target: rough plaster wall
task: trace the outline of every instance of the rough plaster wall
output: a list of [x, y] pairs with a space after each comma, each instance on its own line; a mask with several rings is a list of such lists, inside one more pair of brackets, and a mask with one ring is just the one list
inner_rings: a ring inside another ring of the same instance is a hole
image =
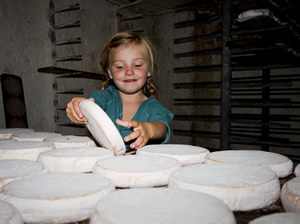
[[[37, 69], [51, 63], [50, 54], [51, 56], [51, 47], [48, 35], [49, 26], [47, 12], [48, 14], [48, 1], [44, 0], [30, 0], [26, 1], [12, 0], [2, 0], [0, 3], [0, 30], [1, 34], [0, 43], [0, 74], [5, 73], [12, 74], [22, 77], [28, 123], [29, 127], [37, 131], [54, 131], [53, 106], [53, 93], [52, 88], [53, 78], [49, 75], [37, 73]], [[0, 105], [0, 128], [5, 128], [5, 122], [2, 95], [2, 88], [0, 95], [1, 102]]]

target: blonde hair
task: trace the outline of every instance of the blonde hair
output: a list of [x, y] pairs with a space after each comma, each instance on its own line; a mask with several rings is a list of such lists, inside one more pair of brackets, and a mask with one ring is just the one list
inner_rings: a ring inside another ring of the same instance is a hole
[[[106, 43], [102, 51], [102, 54], [100, 64], [101, 67], [106, 76], [106, 80], [102, 84], [101, 90], [103, 90], [109, 86], [113, 84], [113, 80], [109, 79], [108, 70], [111, 64], [111, 50], [118, 47], [122, 45], [126, 45], [132, 43], [136, 44], [140, 49], [145, 58], [145, 60], [149, 68], [150, 73], [153, 74], [154, 66], [154, 49], [152, 45], [149, 40], [142, 36], [136, 33], [130, 32], [122, 32], [114, 35], [111, 40]], [[143, 89], [143, 93], [148, 97], [156, 94], [155, 87], [152, 81], [151, 77], [148, 77], [144, 88]]]

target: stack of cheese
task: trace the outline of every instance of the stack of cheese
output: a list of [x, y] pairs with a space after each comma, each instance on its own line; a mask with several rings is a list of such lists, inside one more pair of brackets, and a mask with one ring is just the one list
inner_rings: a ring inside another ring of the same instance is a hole
[[180, 162], [182, 166], [186, 166], [191, 165], [203, 163], [205, 158], [209, 153], [209, 150], [206, 149], [201, 147], [189, 145], [175, 144], [161, 144], [159, 145], [149, 145], [145, 146], [137, 151], [136, 154], [139, 155], [159, 155], [168, 156], [176, 159]]
[[89, 218], [96, 204], [101, 198], [115, 190], [114, 185], [107, 179], [103, 177], [91, 174], [73, 173], [47, 173], [44, 174], [27, 177], [15, 180], [5, 185], [2, 189], [2, 194], [1, 199], [11, 204], [17, 208], [22, 215], [24, 222], [29, 223], [64, 223], [81, 221]]
[[170, 177], [168, 186], [171, 188], [177, 188], [196, 191], [212, 195], [222, 200], [234, 211], [246, 211], [263, 208], [272, 204], [278, 200], [280, 193], [280, 185], [279, 180], [275, 173], [270, 169], [262, 166], [254, 165], [228, 164], [197, 164], [199, 165], [188, 166], [175, 170]]
[[207, 224], [211, 223], [218, 224], [236, 224], [235, 219], [232, 212], [225, 203], [215, 197], [197, 192], [166, 188], [135, 188], [116, 191], [111, 194], [106, 196], [99, 200], [93, 213], [90, 222], [92, 224], [104, 223], [117, 224], [152, 224], [156, 223], [171, 224], [181, 224], [185, 223], [194, 224]]
[[44, 141], [47, 142], [52, 143], [54, 144], [56, 149], [61, 148], [80, 147], [95, 147], [96, 145], [94, 141], [90, 138], [85, 136], [64, 135], [65, 136], [60, 136], [45, 138]]
[[97, 161], [93, 169], [93, 174], [104, 176], [108, 178], [118, 187], [123, 188], [146, 187], [163, 186], [167, 185], [169, 177], [173, 171], [181, 167], [179, 161], [173, 158], [163, 156], [151, 155], [153, 156], [137, 155], [129, 155], [125, 156], [111, 157], [101, 160]]
[[75, 147], [71, 148], [66, 148], [54, 149], [50, 151], [43, 152], [39, 154], [38, 161], [44, 164], [48, 168], [49, 172], [91, 172], [96, 162], [97, 161], [109, 157], [113, 157], [114, 155], [112, 151], [99, 147]]

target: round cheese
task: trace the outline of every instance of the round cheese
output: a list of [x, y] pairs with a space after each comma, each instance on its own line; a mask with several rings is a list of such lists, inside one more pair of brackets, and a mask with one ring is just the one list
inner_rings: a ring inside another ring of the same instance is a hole
[[53, 143], [54, 144], [56, 149], [61, 148], [83, 147], [96, 147], [96, 145], [94, 141], [91, 138], [84, 136], [64, 135], [66, 136], [61, 136], [45, 138], [44, 141]]
[[202, 163], [204, 162], [204, 158], [209, 154], [209, 150], [206, 149], [201, 147], [189, 145], [173, 144], [160, 144], [158, 145], [148, 145], [136, 151], [137, 156], [138, 155], [162, 155], [171, 157], [176, 159], [180, 162], [182, 166], [192, 165]]
[[9, 142], [4, 142], [0, 144], [0, 159], [20, 159], [36, 161], [39, 154], [39, 153], [50, 150], [54, 148], [53, 144], [49, 142], [44, 142], [28, 141], [24, 142], [18, 141], [13, 141]]
[[116, 191], [109, 195], [103, 198], [97, 203], [95, 211], [90, 220], [90, 224], [106, 223], [113, 224], [151, 224], [155, 223], [172, 224], [180, 224], [184, 223], [195, 224], [212, 224], [236, 224], [235, 219], [231, 210], [220, 200], [212, 196], [198, 192], [188, 191], [178, 189], [160, 188], [141, 188], [139, 189], [127, 189]]
[[293, 164], [291, 160], [285, 156], [276, 153], [254, 150], [225, 150], [223, 151], [213, 152], [208, 155], [206, 163], [210, 164], [213, 163], [219, 163], [238, 164], [261, 165], [271, 168], [278, 176], [280, 178], [286, 177], [292, 173], [293, 169]]
[[22, 224], [24, 223], [20, 213], [14, 206], [9, 203], [8, 203], [4, 201], [0, 200], [0, 223], [3, 224]]
[[95, 174], [104, 176], [108, 178], [118, 187], [123, 188], [146, 187], [160, 186], [167, 185], [169, 177], [173, 171], [177, 169], [181, 166], [178, 160], [171, 158], [163, 156], [159, 156], [129, 155], [124, 156], [112, 157], [97, 161], [93, 169], [93, 173]]
[[289, 212], [293, 212], [300, 213], [300, 177], [296, 177], [294, 178], [289, 180], [283, 185], [280, 198], [281, 198], [281, 202], [285, 211]]
[[115, 189], [114, 185], [106, 178], [92, 174], [72, 173], [47, 173], [45, 174], [23, 178], [15, 180], [9, 183], [2, 188], [2, 199], [14, 205], [20, 212], [25, 222], [32, 223], [65, 223], [81, 221], [89, 218], [97, 202], [104, 196], [114, 191]]
[[9, 138], [13, 135], [11, 134], [24, 133], [29, 133], [34, 132], [34, 130], [25, 128], [7, 128], [5, 129], [0, 129], [0, 138]]
[[0, 160], [0, 187], [1, 187], [10, 182], [18, 178], [20, 178], [28, 176], [42, 174], [47, 172], [47, 170], [42, 163], [36, 161], [22, 160]]
[[89, 100], [81, 101], [79, 105], [82, 112], [88, 122], [87, 126], [89, 130], [93, 136], [101, 146], [108, 149], [113, 151], [115, 155], [124, 155], [126, 151], [125, 145], [121, 135], [116, 127], [107, 114], [95, 103]]
[[46, 138], [59, 136], [63, 136], [62, 135], [58, 133], [44, 132], [33, 132], [31, 133], [23, 133], [13, 134], [11, 137], [11, 139], [18, 141], [42, 141]]
[[299, 177], [300, 175], [300, 164], [299, 164], [295, 167], [294, 172], [295, 176]]
[[249, 222], [249, 224], [299, 224], [300, 222], [300, 214], [294, 213], [275, 213], [273, 214], [265, 215], [255, 219]]
[[70, 148], [52, 149], [54, 150], [44, 152], [39, 154], [38, 161], [44, 164], [48, 168], [49, 172], [91, 172], [96, 162], [97, 161], [105, 158], [114, 156], [113, 152], [109, 150], [99, 147], [73, 147], [75, 148]]
[[272, 204], [278, 200], [280, 193], [280, 185], [279, 180], [275, 173], [270, 169], [262, 166], [255, 166], [236, 164], [197, 164], [199, 165], [188, 166], [175, 170], [170, 177], [168, 186], [171, 188], [178, 188], [202, 192], [213, 195], [222, 200], [234, 211], [245, 211], [263, 208]]

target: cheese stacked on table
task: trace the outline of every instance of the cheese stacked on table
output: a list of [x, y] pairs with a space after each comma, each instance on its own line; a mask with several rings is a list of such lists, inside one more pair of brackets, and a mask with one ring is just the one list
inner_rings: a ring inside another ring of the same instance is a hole
[[176, 159], [180, 162], [182, 166], [194, 165], [195, 164], [203, 163], [205, 158], [209, 153], [209, 150], [206, 149], [201, 147], [189, 145], [175, 144], [161, 144], [159, 145], [149, 145], [145, 146], [137, 151], [136, 154], [139, 155], [159, 155], [168, 156]]
[[285, 156], [277, 153], [261, 151], [257, 150], [226, 150], [220, 151], [210, 153], [207, 157], [206, 163], [210, 164], [215, 163], [238, 164], [261, 165], [267, 167], [271, 169], [276, 173], [279, 178], [283, 178], [291, 174], [293, 170], [293, 164], [291, 160]]
[[300, 177], [294, 177], [286, 182], [283, 186], [281, 192], [281, 194], [280, 199], [281, 197], [281, 202], [285, 211], [289, 212], [293, 212], [300, 213]]
[[99, 147], [76, 147], [72, 148], [66, 148], [54, 149], [50, 151], [44, 152], [39, 154], [38, 161], [44, 164], [48, 168], [49, 172], [91, 172], [96, 162], [97, 161], [109, 157], [113, 157], [114, 155], [112, 151]]
[[186, 223], [193, 224], [236, 224], [235, 219], [231, 210], [220, 200], [210, 195], [204, 194], [197, 192], [166, 188], [137, 188], [135, 189], [127, 189], [116, 191], [109, 195], [103, 198], [97, 203], [96, 208], [91, 217], [90, 224], [106, 223], [113, 224], [152, 224], [156, 223], [171, 224], [182, 224]]
[[168, 186], [171, 188], [177, 188], [196, 191], [206, 193], [215, 196], [224, 201], [233, 211], [245, 211], [263, 208], [272, 204], [278, 200], [280, 193], [280, 184], [277, 175], [270, 169], [262, 166], [254, 165], [228, 164], [197, 164], [199, 165], [188, 166], [175, 170], [170, 177]]
[[55, 145], [55, 148], [63, 148], [80, 147], [96, 147], [96, 145], [95, 143], [91, 138], [83, 136], [65, 135], [63, 136], [51, 137], [44, 139], [44, 141], [52, 143]]
[[45, 174], [22, 178], [13, 181], [5, 185], [2, 189], [2, 194], [1, 199], [10, 203], [18, 209], [22, 215], [24, 222], [33, 223], [64, 223], [81, 221], [89, 218], [94, 210], [96, 204], [101, 198], [115, 190], [114, 185], [106, 178], [92, 174], [72, 173], [47, 173]]
[[146, 187], [162, 186], [167, 185], [169, 177], [173, 171], [181, 167], [181, 166], [178, 160], [164, 156], [158, 156], [130, 155], [125, 156], [120, 156], [112, 157], [97, 161], [93, 169], [93, 173], [95, 174], [104, 176], [108, 178], [118, 187], [123, 188]]

